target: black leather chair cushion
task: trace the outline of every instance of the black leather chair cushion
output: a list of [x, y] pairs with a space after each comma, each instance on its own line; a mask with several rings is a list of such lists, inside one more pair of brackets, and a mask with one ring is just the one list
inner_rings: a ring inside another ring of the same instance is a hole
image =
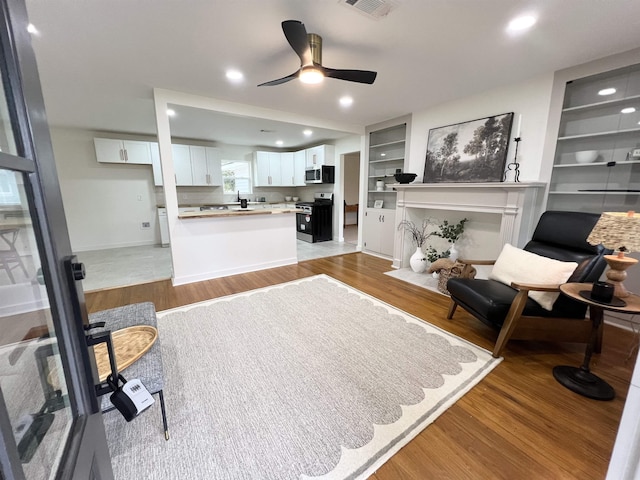
[[[601, 215], [581, 212], [548, 211], [542, 214], [531, 241], [523, 248], [533, 253], [562, 261], [573, 261], [579, 264], [568, 281], [590, 283], [598, 280], [606, 265], [603, 254], [611, 252], [602, 247], [589, 245], [585, 240]], [[455, 302], [486, 324], [499, 329], [502, 325], [517, 291], [509, 286], [493, 280], [451, 278], [447, 284], [447, 289]], [[551, 311], [544, 310], [535, 300], [529, 299], [523, 312], [524, 316], [558, 317], [582, 319], [585, 315], [587, 306], [560, 294]], [[529, 283], [536, 283], [533, 278]]]

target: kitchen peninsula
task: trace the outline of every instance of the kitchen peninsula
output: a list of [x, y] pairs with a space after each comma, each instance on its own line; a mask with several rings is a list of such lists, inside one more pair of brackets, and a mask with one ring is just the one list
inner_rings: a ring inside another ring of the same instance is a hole
[[250, 208], [195, 211], [181, 213], [169, 220], [171, 231], [171, 245], [174, 271], [173, 278], [174, 286], [241, 273], [297, 263], [296, 208]]

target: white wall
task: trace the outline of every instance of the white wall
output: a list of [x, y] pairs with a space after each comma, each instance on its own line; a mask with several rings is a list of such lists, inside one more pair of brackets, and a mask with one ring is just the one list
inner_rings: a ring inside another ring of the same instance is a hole
[[[541, 165], [543, 161], [543, 149], [553, 84], [553, 73], [549, 73], [521, 83], [498, 88], [481, 94], [444, 103], [424, 111], [413, 113], [410, 134], [409, 161], [405, 171], [419, 174], [415, 182], [420, 182], [423, 177], [429, 129], [514, 111], [514, 120], [512, 129], [513, 137], [515, 136], [520, 114], [522, 118], [520, 135], [522, 139], [518, 151], [518, 160], [520, 164], [520, 181], [549, 181], [541, 176]], [[506, 163], [512, 162], [514, 157], [515, 142], [511, 141]], [[552, 158], [547, 160], [552, 162]]]
[[[151, 165], [126, 165], [97, 163], [93, 140], [94, 136], [108, 137], [102, 132], [94, 132], [86, 130], [51, 128], [51, 137], [73, 252], [97, 249], [156, 244], [160, 242], [157, 224], [156, 202]], [[150, 222], [151, 229], [141, 229], [142, 222]], [[113, 138], [132, 138], [119, 135]]]

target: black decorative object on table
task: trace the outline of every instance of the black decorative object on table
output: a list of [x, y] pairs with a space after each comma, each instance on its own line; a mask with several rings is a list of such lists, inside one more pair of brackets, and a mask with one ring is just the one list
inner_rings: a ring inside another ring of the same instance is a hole
[[516, 144], [513, 162], [508, 164], [503, 177], [503, 181], [506, 181], [507, 172], [514, 170], [514, 182], [519, 183], [519, 164], [517, 161], [517, 157], [519, 142], [521, 141], [521, 137], [514, 137], [514, 141]]

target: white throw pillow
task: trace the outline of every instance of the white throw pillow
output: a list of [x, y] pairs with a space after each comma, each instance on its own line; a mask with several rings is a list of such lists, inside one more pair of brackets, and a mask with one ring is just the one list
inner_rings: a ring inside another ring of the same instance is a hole
[[[513, 282], [536, 284], [561, 284], [566, 282], [578, 266], [577, 262], [564, 262], [542, 256], [505, 244], [488, 278], [509, 285]], [[542, 292], [530, 291], [529, 296], [547, 310], [552, 310], [553, 305], [559, 296], [559, 292]]]

